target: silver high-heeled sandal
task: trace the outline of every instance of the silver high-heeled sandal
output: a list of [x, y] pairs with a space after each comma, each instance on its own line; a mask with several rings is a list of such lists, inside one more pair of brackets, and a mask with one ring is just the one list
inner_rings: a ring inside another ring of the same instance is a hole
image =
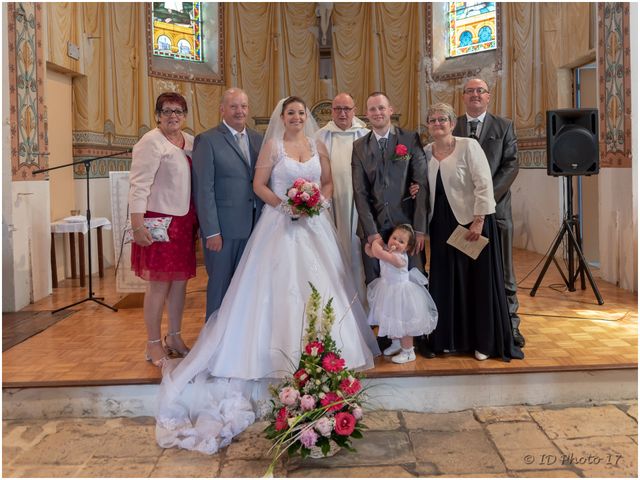
[[[165, 364], [169, 359], [170, 358], [166, 355], [159, 359], [154, 361], [153, 360], [148, 351], [148, 345], [145, 351], [145, 359], [150, 362], [155, 366], [161, 368], [163, 368]], [[159, 339], [155, 340], [149, 340], [147, 341], [147, 345], [161, 343], [162, 339]]]
[[170, 332], [164, 337], [164, 341], [167, 351], [169, 355], [184, 358], [190, 351], [189, 347], [185, 347], [185, 349], [180, 349], [169, 346], [167, 341], [167, 337], [172, 336], [176, 336], [181, 335], [181, 330], [176, 332]]

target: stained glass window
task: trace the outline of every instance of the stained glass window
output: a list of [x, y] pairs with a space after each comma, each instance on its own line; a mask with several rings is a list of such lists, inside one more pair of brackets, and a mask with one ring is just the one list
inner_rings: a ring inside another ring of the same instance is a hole
[[496, 49], [496, 2], [470, 1], [468, 2], [448, 2], [449, 8], [449, 57], [455, 57], [488, 50]]
[[203, 62], [202, 41], [202, 33], [201, 2], [166, 1], [168, 2], [153, 2], [152, 18], [153, 38], [153, 55], [181, 60], [197, 62]]

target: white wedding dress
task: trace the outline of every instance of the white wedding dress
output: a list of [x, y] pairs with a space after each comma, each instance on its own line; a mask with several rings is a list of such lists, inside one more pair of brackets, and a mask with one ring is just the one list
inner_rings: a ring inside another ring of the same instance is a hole
[[[212, 454], [229, 443], [233, 437], [245, 429], [268, 409], [268, 385], [293, 372], [299, 361], [305, 324], [304, 307], [311, 291], [308, 282], [312, 282], [326, 301], [333, 296], [336, 315], [332, 335], [349, 368], [363, 370], [373, 367], [373, 357], [379, 353], [375, 338], [367, 323], [365, 311], [358, 300], [350, 269], [344, 262], [330, 214], [326, 211], [312, 218], [304, 217], [296, 221], [267, 204], [249, 240], [241, 260], [219, 310], [210, 317], [188, 356], [180, 361], [174, 361], [164, 369], [157, 415], [156, 438], [161, 447], [178, 447]], [[314, 141], [310, 139], [313, 156], [306, 162], [300, 163], [286, 156], [282, 141], [277, 142], [269, 187], [281, 198], [296, 179], [301, 177], [319, 184], [321, 171], [319, 156]]]

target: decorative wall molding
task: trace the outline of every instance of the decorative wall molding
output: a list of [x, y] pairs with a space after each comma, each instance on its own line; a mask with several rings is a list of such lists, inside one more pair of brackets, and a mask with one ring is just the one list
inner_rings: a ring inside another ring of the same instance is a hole
[[[130, 170], [131, 160], [131, 152], [121, 154], [123, 156], [107, 158], [94, 161], [90, 165], [89, 178], [109, 178], [109, 171], [126, 171]], [[123, 148], [77, 147], [79, 146], [74, 145], [73, 152], [73, 162], [79, 162], [88, 159], [115, 154], [120, 151], [126, 152], [131, 147]], [[78, 180], [85, 179], [86, 172], [83, 164], [73, 166], [73, 171], [74, 179]]]
[[631, 119], [631, 82], [630, 60], [629, 3], [615, 2], [598, 3], [598, 59], [600, 119], [600, 167], [631, 167], [632, 163], [631, 142], [632, 138]]
[[12, 180], [46, 180], [47, 174], [33, 176], [31, 171], [48, 167], [47, 154], [48, 149], [45, 132], [44, 83], [44, 70], [42, 36], [42, 6], [39, 2], [7, 3], [8, 21], [9, 88], [10, 104]]
[[519, 149], [517, 157], [518, 159], [519, 168], [524, 169], [546, 169], [547, 165], [546, 154], [546, 147], [543, 149], [533, 149], [527, 150]]

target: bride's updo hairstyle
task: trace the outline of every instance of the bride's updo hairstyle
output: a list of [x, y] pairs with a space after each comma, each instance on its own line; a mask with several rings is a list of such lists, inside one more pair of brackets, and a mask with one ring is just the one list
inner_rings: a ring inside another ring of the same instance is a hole
[[300, 97], [294, 96], [290, 96], [283, 102], [282, 106], [281, 115], [283, 116], [286, 109], [288, 105], [294, 103], [298, 103], [302, 104], [305, 108], [305, 111], [307, 107], [305, 102]]

